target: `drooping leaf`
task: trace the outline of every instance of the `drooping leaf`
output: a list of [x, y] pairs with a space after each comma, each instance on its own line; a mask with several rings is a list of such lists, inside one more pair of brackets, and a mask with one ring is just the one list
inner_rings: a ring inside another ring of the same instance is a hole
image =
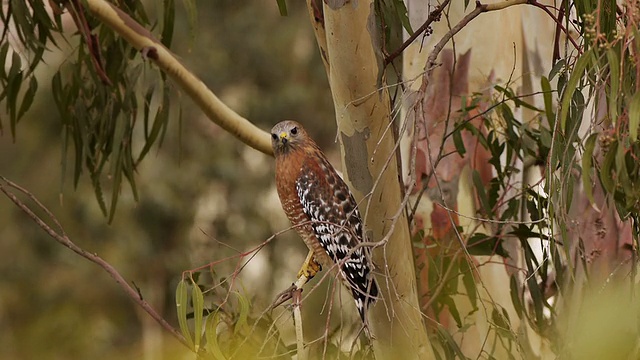
[[584, 72], [587, 66], [591, 61], [592, 50], [591, 49], [580, 55], [563, 91], [560, 112], [560, 125], [562, 130], [566, 131], [566, 124], [571, 101], [580, 81], [582, 80]]
[[444, 340], [444, 345], [456, 356], [460, 359], [467, 359], [467, 358], [462, 351], [457, 343], [454, 339], [442, 325], [438, 324], [437, 329], [439, 337]]
[[602, 184], [606, 191], [612, 193], [615, 187], [613, 178], [611, 173], [615, 160], [617, 152], [618, 143], [619, 142], [615, 141], [609, 145], [608, 151], [603, 161], [600, 173], [600, 180]]
[[611, 122], [615, 124], [617, 120], [618, 114], [618, 104], [617, 102], [620, 96], [619, 92], [620, 84], [620, 74], [619, 59], [617, 54], [613, 48], [611, 48], [606, 51], [607, 62], [609, 67], [609, 84], [610, 86], [609, 91], [607, 91], [608, 100], [609, 116]]
[[472, 176], [475, 189], [481, 204], [482, 209], [485, 214], [489, 215], [493, 212], [489, 204], [489, 200], [486, 193], [482, 180], [478, 171], [477, 170], [473, 170]]
[[286, 2], [286, 0], [276, 0], [280, 15], [283, 16], [288, 16], [288, 12]]
[[466, 246], [469, 254], [479, 256], [490, 256], [496, 254], [505, 258], [509, 257], [508, 253], [502, 244], [503, 240], [496, 237], [489, 237], [488, 235], [480, 233], [476, 233], [468, 239]]
[[452, 135], [454, 144], [457, 152], [458, 152], [460, 156], [465, 156], [463, 155], [467, 152], [466, 151], [462, 137], [462, 129], [460, 128], [456, 128], [458, 129], [454, 129]]
[[549, 80], [543, 76], [541, 79], [541, 87], [542, 89], [545, 108], [545, 113], [551, 129], [554, 127], [555, 121], [555, 114], [553, 110], [552, 92]]
[[216, 360], [227, 360], [218, 342], [217, 333], [217, 328], [220, 321], [220, 316], [217, 310], [211, 314], [207, 317], [206, 324], [206, 329], [205, 334], [207, 343], [206, 346], [207, 353], [211, 355]]
[[192, 300], [193, 304], [194, 324], [194, 346], [196, 354], [199, 350], [202, 337], [203, 326], [204, 310], [204, 297], [202, 292], [198, 285], [193, 280], [192, 287]]
[[29, 82], [29, 86], [23, 97], [17, 116], [18, 120], [22, 117], [31, 106], [34, 100], [38, 85], [36, 78], [32, 75]]
[[474, 269], [472, 268], [470, 260], [463, 256], [460, 260], [460, 269], [462, 277], [462, 281], [468, 296], [470, 302], [472, 306], [474, 311], [478, 309], [477, 304], [477, 292], [474, 274]]
[[581, 175], [584, 193], [592, 205], [596, 202], [595, 201], [593, 196], [592, 173], [592, 162], [595, 145], [598, 135], [594, 133], [590, 135], [587, 139], [585, 143], [585, 149], [582, 158], [582, 170]]
[[522, 319], [524, 313], [524, 309], [520, 295], [517, 280], [514, 274], [510, 278], [510, 294], [513, 306], [520, 319]]
[[238, 292], [234, 292], [238, 300], [240, 307], [237, 321], [235, 327], [234, 332], [237, 334], [244, 330], [246, 330], [248, 326], [248, 321], [247, 321], [250, 309], [249, 300], [244, 296]]
[[188, 23], [189, 27], [189, 35], [190, 39], [189, 44], [189, 48], [192, 47], [195, 40], [196, 35], [197, 23], [197, 9], [196, 5], [195, 0], [183, 0], [182, 2], [187, 14]]
[[407, 9], [403, 0], [393, 0], [394, 6], [396, 10], [396, 14], [400, 21], [403, 27], [408, 34], [413, 34], [413, 32], [409, 18]]
[[[186, 340], [189, 345], [191, 349], [194, 349], [194, 344], [187, 322], [188, 298], [187, 285], [184, 279], [181, 279], [177, 286], [176, 293], [176, 309], [179, 326], [182, 334]], [[214, 332], [215, 335], [215, 329]]]
[[635, 142], [638, 137], [638, 128], [640, 125], [640, 90], [632, 96], [629, 102], [628, 112], [629, 118], [629, 136], [631, 141]]
[[163, 27], [161, 35], [161, 40], [162, 44], [168, 48], [170, 48], [172, 42], [174, 29], [175, 17], [175, 0], [163, 0]]

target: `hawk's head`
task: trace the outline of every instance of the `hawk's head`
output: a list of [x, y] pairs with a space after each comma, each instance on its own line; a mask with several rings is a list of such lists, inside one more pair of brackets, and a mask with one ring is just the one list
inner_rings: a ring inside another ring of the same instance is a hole
[[274, 126], [271, 131], [272, 145], [275, 156], [287, 153], [293, 149], [300, 148], [307, 139], [307, 134], [301, 125], [294, 121], [282, 121]]

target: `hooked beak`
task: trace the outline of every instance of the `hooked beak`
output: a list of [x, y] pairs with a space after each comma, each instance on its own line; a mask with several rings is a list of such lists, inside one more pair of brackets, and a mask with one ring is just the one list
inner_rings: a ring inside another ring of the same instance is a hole
[[282, 144], [286, 144], [288, 141], [288, 134], [285, 132], [281, 132], [279, 137]]

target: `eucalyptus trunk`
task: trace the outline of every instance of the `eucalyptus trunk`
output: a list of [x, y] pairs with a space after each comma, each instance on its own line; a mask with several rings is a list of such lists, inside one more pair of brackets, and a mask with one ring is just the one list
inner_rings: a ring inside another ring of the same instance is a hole
[[398, 160], [396, 156], [396, 143], [391, 126], [392, 114], [388, 91], [378, 83], [382, 62], [373, 1], [348, 2], [344, 1], [331, 1], [325, 2], [310, 0], [308, 4], [311, 19], [329, 80], [335, 108], [345, 180], [350, 186], [365, 217], [365, 224], [369, 242], [379, 242], [380, 246], [373, 251], [383, 297], [369, 313], [369, 323], [374, 339], [373, 344], [376, 358], [428, 359], [434, 357], [418, 302], [416, 280], [409, 227], [403, 208], [403, 192], [398, 171]]

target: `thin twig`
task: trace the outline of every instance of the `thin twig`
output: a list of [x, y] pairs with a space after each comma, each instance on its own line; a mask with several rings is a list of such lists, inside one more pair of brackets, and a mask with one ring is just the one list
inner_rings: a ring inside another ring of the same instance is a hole
[[75, 23], [78, 30], [82, 37], [85, 41], [90, 55], [91, 61], [94, 66], [96, 73], [103, 83], [103, 84], [111, 86], [113, 85], [105, 71], [101, 62], [102, 56], [100, 45], [96, 34], [92, 34], [91, 30], [84, 14], [84, 9], [78, 0], [71, 0], [67, 7], [72, 18]]
[[[0, 175], [0, 179], [7, 185], [0, 183], [0, 191], [30, 218], [43, 230], [56, 241], [79, 255], [103, 268], [115, 281], [124, 291], [129, 298], [146, 312], [168, 332], [185, 346], [189, 347], [188, 343], [180, 332], [172, 326], [160, 315], [153, 308], [149, 303], [142, 298], [137, 290], [129, 284], [119, 272], [110, 264], [95, 253], [90, 253], [75, 244], [64, 232], [58, 221], [48, 209], [30, 192]], [[40, 210], [44, 211], [60, 230], [57, 232], [45, 222], [42, 218], [37, 215], [23, 202], [14, 194], [7, 189], [7, 187], [15, 189], [29, 197], [37, 206]]]
[[445, 0], [430, 13], [426, 21], [404, 41], [402, 45], [392, 53], [387, 56], [384, 60], [385, 67], [389, 64], [396, 58], [419, 36], [428, 30], [432, 24], [432, 23], [440, 20], [442, 12], [448, 4], [449, 4], [450, 0]]
[[[515, 5], [531, 5], [545, 11], [561, 28], [578, 52], [581, 52], [579, 46], [570, 35], [567, 30], [548, 9], [547, 7], [535, 0], [515, 0], [511, 1], [505, 1], [498, 3], [484, 4], [480, 1], [476, 1], [476, 7], [453, 27], [450, 31], [446, 33], [436, 45], [427, 60], [425, 69], [426, 73], [426, 77], [428, 80], [436, 64], [436, 59], [440, 52], [451, 39], [455, 35], [480, 14], [488, 12], [502, 10]], [[422, 86], [426, 86], [426, 82], [424, 82]]]

